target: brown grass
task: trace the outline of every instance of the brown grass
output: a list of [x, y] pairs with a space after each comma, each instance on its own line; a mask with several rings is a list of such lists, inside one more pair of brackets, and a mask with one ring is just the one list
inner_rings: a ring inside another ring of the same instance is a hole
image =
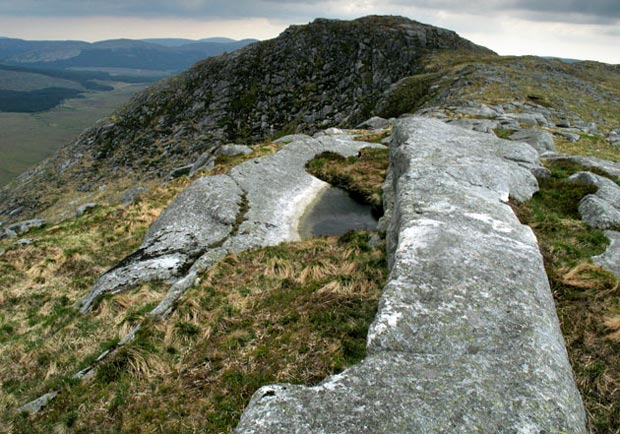
[[[15, 432], [49, 432], [50, 427], [70, 428], [76, 432], [162, 432], [179, 433], [202, 432], [211, 433], [230, 432], [254, 391], [263, 384], [277, 382], [314, 384], [364, 357], [366, 331], [375, 314], [376, 305], [386, 276], [384, 250], [367, 248], [368, 234], [358, 234], [339, 240], [335, 238], [317, 239], [256, 250], [237, 255], [229, 255], [203, 276], [199, 287], [192, 289], [169, 319], [164, 322], [146, 324], [133, 342], [102, 367], [92, 382], [76, 386], [59, 397], [53, 407], [34, 420], [14, 420]], [[77, 414], [68, 427], [67, 414]]]

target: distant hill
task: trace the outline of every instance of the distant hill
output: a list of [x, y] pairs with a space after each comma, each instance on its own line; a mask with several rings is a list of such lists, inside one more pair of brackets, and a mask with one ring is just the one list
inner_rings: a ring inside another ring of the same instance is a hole
[[139, 40], [120, 39], [90, 43], [82, 41], [28, 41], [19, 39], [3, 38], [0, 42], [0, 63], [25, 66], [33, 68], [105, 70], [111, 68], [155, 71], [159, 72], [159, 78], [172, 75], [188, 68], [198, 61], [205, 58], [233, 51], [255, 41], [251, 39], [237, 41], [226, 38], [210, 38], [198, 41], [181, 39], [161, 39]]
[[582, 62], [583, 60], [568, 58], [563, 58], [551, 56], [545, 56], [542, 58], [550, 60], [558, 60], [562, 62], [570, 64], [575, 63]]

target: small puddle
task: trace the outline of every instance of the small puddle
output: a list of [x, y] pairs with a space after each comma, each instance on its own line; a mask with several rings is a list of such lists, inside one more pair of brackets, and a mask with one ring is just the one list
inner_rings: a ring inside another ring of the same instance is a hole
[[351, 198], [347, 192], [337, 187], [330, 187], [321, 193], [320, 197], [308, 207], [299, 224], [298, 230], [301, 238], [306, 239], [317, 236], [339, 236], [351, 230], [376, 230], [377, 220], [372, 214], [371, 206], [360, 203]]

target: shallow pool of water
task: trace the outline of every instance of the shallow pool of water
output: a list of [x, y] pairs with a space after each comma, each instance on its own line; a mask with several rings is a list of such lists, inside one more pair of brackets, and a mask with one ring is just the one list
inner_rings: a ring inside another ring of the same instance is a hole
[[311, 205], [302, 218], [299, 225], [299, 232], [302, 239], [306, 239], [316, 236], [339, 236], [351, 230], [376, 230], [377, 221], [372, 214], [370, 206], [362, 204], [352, 199], [347, 192], [339, 188], [334, 187], [330, 187], [322, 193], [320, 197]]

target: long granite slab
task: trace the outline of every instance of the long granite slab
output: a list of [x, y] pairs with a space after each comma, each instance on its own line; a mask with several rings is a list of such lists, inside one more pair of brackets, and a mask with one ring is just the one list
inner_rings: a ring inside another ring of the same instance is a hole
[[521, 225], [507, 203], [508, 199], [527, 200], [538, 188], [532, 172], [541, 170], [536, 151], [527, 144], [511, 142], [457, 128], [432, 119], [410, 118], [396, 122], [392, 143], [389, 182], [385, 189], [389, 220], [387, 231], [390, 276], [368, 336], [368, 356], [363, 362], [313, 387], [281, 384], [260, 388], [246, 409], [235, 432], [239, 434], [274, 433], [585, 433], [585, 412], [572, 375], [541, 256], [531, 228]]

